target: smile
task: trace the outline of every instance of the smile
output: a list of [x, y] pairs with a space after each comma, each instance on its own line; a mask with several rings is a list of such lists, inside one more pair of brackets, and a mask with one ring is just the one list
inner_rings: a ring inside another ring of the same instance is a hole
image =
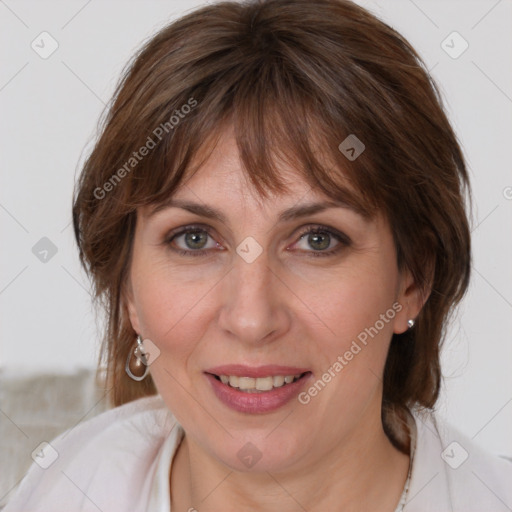
[[226, 384], [233, 388], [236, 388], [243, 392], [254, 393], [269, 391], [273, 389], [282, 387], [292, 383], [300, 378], [304, 374], [297, 374], [299, 375], [273, 376], [261, 377], [257, 378], [242, 376], [243, 377], [235, 376], [228, 376], [226, 375], [214, 376], [224, 384]]
[[272, 412], [284, 406], [301, 392], [313, 375], [308, 369], [277, 366], [252, 367], [236, 365], [227, 365], [222, 367], [212, 368], [204, 373], [216, 398], [227, 407], [238, 412], [254, 414]]

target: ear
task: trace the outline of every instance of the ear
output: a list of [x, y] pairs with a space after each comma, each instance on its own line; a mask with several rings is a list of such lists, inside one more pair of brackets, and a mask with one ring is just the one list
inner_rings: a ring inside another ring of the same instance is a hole
[[140, 334], [140, 323], [135, 304], [132, 284], [131, 279], [129, 275], [122, 287], [122, 299], [130, 320], [131, 325], [136, 333]]
[[402, 307], [395, 317], [394, 330], [394, 334], [401, 334], [409, 329], [408, 322], [409, 318], [415, 320], [430, 295], [431, 291], [430, 281], [427, 286], [422, 286], [416, 282], [411, 272], [406, 268], [402, 273], [399, 293], [397, 299], [397, 301]]

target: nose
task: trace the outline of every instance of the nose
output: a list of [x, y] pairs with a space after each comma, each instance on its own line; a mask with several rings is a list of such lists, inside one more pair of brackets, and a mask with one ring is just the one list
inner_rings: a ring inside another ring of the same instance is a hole
[[246, 344], [259, 345], [273, 341], [285, 334], [290, 327], [291, 316], [287, 304], [287, 294], [291, 293], [277, 274], [270, 266], [265, 251], [254, 261], [249, 263], [240, 257], [236, 256], [231, 270], [222, 281], [222, 303], [218, 317], [219, 327], [230, 337]]

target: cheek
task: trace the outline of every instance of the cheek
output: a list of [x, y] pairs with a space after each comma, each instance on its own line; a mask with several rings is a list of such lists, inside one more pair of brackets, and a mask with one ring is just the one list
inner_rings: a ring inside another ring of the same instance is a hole
[[[316, 315], [308, 321], [303, 318], [303, 323], [309, 326], [309, 339], [315, 340], [316, 356], [320, 363], [316, 376], [326, 384], [325, 388], [321, 382], [317, 387], [325, 390], [324, 399], [332, 404], [339, 404], [331, 410], [338, 411], [340, 403], [345, 408], [356, 404], [363, 405], [380, 385], [390, 340], [393, 332], [393, 321], [397, 312], [402, 307], [396, 301], [396, 294], [398, 271], [386, 262], [372, 262], [372, 265], [355, 265], [350, 269], [333, 276], [321, 283], [317, 282], [315, 288], [323, 293], [309, 293], [308, 304]], [[306, 286], [301, 293], [305, 296]]]
[[138, 281], [133, 282], [136, 293], [136, 305], [143, 336], [151, 340], [160, 350], [159, 356], [152, 364], [150, 368], [151, 375], [160, 394], [168, 406], [182, 423], [188, 424], [187, 419], [191, 418], [200, 424], [204, 411], [196, 403], [197, 397], [194, 392], [197, 375], [197, 355], [200, 351], [206, 330], [213, 321], [214, 305], [216, 298], [210, 282], [196, 278], [192, 279], [153, 265], [152, 270], [140, 275]]
[[329, 334], [327, 338], [329, 346], [335, 349], [341, 348], [362, 333], [361, 339], [369, 328], [373, 332], [374, 327], [386, 337], [391, 335], [393, 327], [393, 319], [396, 313], [393, 305], [396, 299], [396, 293], [398, 278], [398, 272], [393, 265], [388, 265], [383, 262], [372, 261], [368, 264], [361, 263], [331, 274], [313, 282], [303, 281], [301, 288], [297, 294], [305, 299], [314, 315], [323, 326], [323, 331]]
[[209, 338], [205, 333], [215, 321], [216, 304], [218, 305], [218, 291], [213, 285], [216, 281], [211, 276], [201, 275], [197, 272], [176, 271], [164, 263], [155, 260], [152, 264], [134, 268], [132, 275], [133, 288], [135, 292], [135, 304], [143, 337], [151, 340], [160, 350], [159, 356], [151, 366], [150, 371], [158, 389], [169, 405], [179, 410], [181, 401], [190, 401], [183, 389], [192, 389], [195, 383], [191, 380], [198, 377], [197, 361], [205, 340]]
[[211, 287], [208, 280], [197, 274], [175, 270], [162, 262], [154, 259], [150, 265], [134, 266], [132, 277], [133, 287], [135, 291], [135, 305], [142, 332], [145, 337], [152, 338], [155, 343], [165, 344], [172, 340], [179, 342], [183, 337], [180, 331], [193, 329], [195, 325], [199, 326], [194, 318], [199, 310], [203, 313], [208, 301], [204, 301]]

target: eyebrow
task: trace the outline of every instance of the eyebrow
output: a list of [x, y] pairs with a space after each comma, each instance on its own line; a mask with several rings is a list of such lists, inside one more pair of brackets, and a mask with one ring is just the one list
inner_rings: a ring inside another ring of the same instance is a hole
[[[331, 208], [342, 208], [349, 209], [360, 215], [365, 216], [361, 211], [348, 203], [340, 200], [341, 201], [326, 201], [297, 205], [282, 211], [278, 217], [278, 221], [283, 222], [301, 218], [321, 212]], [[148, 214], [148, 218], [150, 218], [160, 211], [170, 208], [180, 208], [200, 216], [218, 221], [228, 225], [227, 217], [219, 210], [207, 205], [191, 201], [172, 198], [158, 205]]]

